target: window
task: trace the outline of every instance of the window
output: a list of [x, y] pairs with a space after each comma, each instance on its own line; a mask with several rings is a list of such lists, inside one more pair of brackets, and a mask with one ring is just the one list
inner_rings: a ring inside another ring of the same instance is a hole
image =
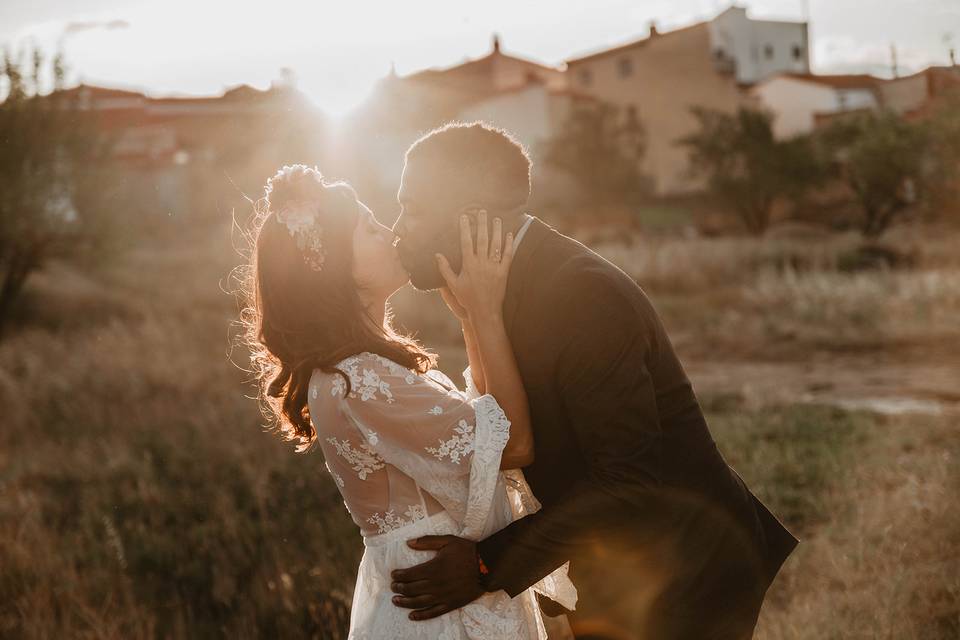
[[618, 62], [618, 72], [621, 78], [625, 78], [631, 76], [633, 72], [633, 66], [632, 61], [628, 58], [621, 58]]
[[800, 45], [793, 45], [792, 50], [792, 55], [793, 59], [798, 61], [802, 59], [803, 50]]
[[593, 78], [592, 77], [592, 72], [588, 69], [584, 69], [579, 72], [579, 76], [580, 82], [582, 86], [591, 86]]
[[764, 57], [768, 60], [772, 59], [774, 55], [774, 49], [772, 45], [766, 44], [764, 47]]

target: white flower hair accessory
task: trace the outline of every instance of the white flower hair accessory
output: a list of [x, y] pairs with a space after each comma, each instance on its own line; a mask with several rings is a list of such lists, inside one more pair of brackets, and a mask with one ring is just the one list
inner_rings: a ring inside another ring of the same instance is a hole
[[290, 234], [295, 240], [297, 246], [303, 254], [305, 263], [314, 271], [321, 271], [325, 261], [326, 253], [323, 243], [324, 230], [319, 224], [319, 207], [317, 203], [298, 201], [286, 203], [276, 215], [277, 221], [286, 226]]

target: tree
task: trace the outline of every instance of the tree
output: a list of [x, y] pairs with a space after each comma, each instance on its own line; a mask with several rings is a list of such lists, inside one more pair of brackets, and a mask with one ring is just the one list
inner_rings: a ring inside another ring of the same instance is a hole
[[762, 235], [769, 226], [774, 205], [780, 198], [799, 201], [809, 189], [823, 180], [824, 166], [809, 137], [799, 136], [785, 140], [777, 140], [773, 134], [771, 113], [742, 107], [734, 114], [694, 106], [691, 111], [698, 123], [698, 130], [680, 141], [689, 151], [691, 170], [694, 175], [706, 176], [710, 190], [734, 210], [750, 234]]
[[947, 211], [954, 214], [960, 213], [960, 91], [955, 91], [943, 98], [943, 104], [933, 115], [929, 123], [930, 167], [927, 178], [926, 203], [931, 213], [935, 216]]
[[84, 176], [92, 142], [82, 114], [62, 89], [65, 76], [63, 57], [58, 55], [49, 62], [53, 78], [53, 92], [42, 94], [42, 78], [47, 62], [39, 49], [15, 55], [6, 50], [0, 63], [0, 86], [6, 85], [7, 91], [0, 105], [0, 214], [0, 335], [9, 322], [15, 301], [19, 296], [29, 275], [39, 269], [52, 254], [69, 249], [78, 229], [78, 213], [74, 206], [74, 193], [85, 187]]
[[862, 212], [861, 231], [866, 238], [876, 238], [886, 230], [897, 216], [919, 200], [928, 182], [929, 168], [926, 157], [930, 142], [927, 129], [924, 125], [906, 121], [893, 112], [883, 111], [851, 115], [838, 119], [825, 128], [820, 135], [821, 142], [832, 158], [836, 174], [848, 187]]
[[577, 180], [585, 195], [599, 204], [634, 203], [649, 191], [648, 182], [641, 173], [640, 165], [646, 149], [646, 136], [641, 123], [632, 111], [623, 116], [617, 107], [603, 103], [574, 106], [559, 133], [544, 144], [543, 154], [545, 163], [570, 174]]

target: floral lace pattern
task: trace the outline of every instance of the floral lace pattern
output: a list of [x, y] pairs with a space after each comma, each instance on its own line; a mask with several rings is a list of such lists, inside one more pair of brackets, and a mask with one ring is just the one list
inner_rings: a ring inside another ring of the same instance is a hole
[[341, 476], [334, 471], [330, 466], [329, 463], [325, 463], [325, 466], [328, 472], [333, 478], [335, 482], [339, 488], [344, 488], [345, 484]]
[[474, 538], [480, 535], [488, 514], [488, 508], [493, 495], [499, 474], [490, 473], [491, 468], [498, 469], [500, 457], [510, 435], [510, 422], [492, 395], [484, 395], [477, 399], [474, 405], [477, 424], [485, 427], [476, 429], [479, 437], [475, 438], [470, 471], [469, 485], [471, 489], [468, 497], [465, 514], [460, 535], [467, 538]]
[[384, 467], [384, 461], [376, 452], [372, 450], [369, 444], [363, 443], [360, 447], [355, 449], [348, 439], [339, 440], [335, 437], [331, 437], [326, 440], [335, 447], [337, 454], [342, 457], [351, 465], [353, 470], [357, 472], [358, 476], [361, 480], [365, 480], [369, 474]]
[[474, 440], [475, 436], [474, 427], [465, 420], [461, 419], [456, 427], [454, 427], [454, 435], [449, 439], [445, 441], [441, 440], [439, 447], [425, 447], [425, 450], [439, 459], [443, 459], [449, 457], [450, 461], [459, 464], [461, 458], [471, 453], [474, 449]]
[[406, 384], [412, 384], [415, 382], [416, 378], [415, 374], [410, 370], [393, 361], [378, 354], [370, 354], [385, 367], [389, 370], [391, 374], [403, 379]]
[[393, 509], [388, 510], [382, 515], [378, 512], [376, 512], [366, 521], [377, 526], [377, 530], [379, 534], [385, 533], [413, 523], [426, 517], [424, 509], [421, 505], [410, 505], [404, 515], [406, 518], [396, 515]]
[[344, 375], [316, 371], [309, 407], [330, 473], [343, 496], [344, 503], [364, 537], [364, 558], [359, 569], [349, 636], [351, 640], [438, 638], [446, 640], [546, 640], [547, 636], [536, 605], [535, 589], [550, 595], [559, 602], [570, 593], [574, 605], [576, 596], [565, 572], [558, 571], [514, 599], [503, 592], [487, 594], [459, 610], [415, 625], [383, 595], [390, 592], [389, 568], [415, 566], [423, 554], [407, 547], [407, 539], [424, 535], [455, 535], [477, 541], [521, 514], [539, 508], [518, 470], [500, 471], [501, 454], [509, 438], [510, 422], [493, 397], [471, 389], [469, 398], [438, 369], [419, 374], [376, 354], [366, 352], [344, 359], [338, 366]]
[[[359, 367], [362, 356], [370, 356], [388, 370], [390, 374], [404, 380], [405, 384], [414, 384], [416, 377], [412, 371], [378, 354], [364, 352], [345, 359], [338, 364], [350, 378], [351, 390], [349, 397], [354, 398], [358, 397], [363, 401], [376, 400], [378, 392], [388, 404], [395, 402], [389, 383], [382, 378], [374, 369]], [[335, 381], [331, 390], [331, 395], [342, 395], [346, 388], [346, 382], [339, 376], [339, 382]]]

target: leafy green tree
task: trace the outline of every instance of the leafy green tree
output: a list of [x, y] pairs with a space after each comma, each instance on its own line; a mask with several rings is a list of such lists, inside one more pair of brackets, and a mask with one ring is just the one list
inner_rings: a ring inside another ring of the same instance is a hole
[[771, 113], [742, 107], [734, 114], [694, 106], [692, 113], [698, 123], [698, 130], [679, 141], [689, 149], [690, 166], [693, 175], [706, 176], [710, 190], [733, 210], [750, 233], [761, 236], [769, 226], [774, 205], [781, 198], [799, 202], [809, 189], [822, 181], [825, 175], [824, 165], [809, 137], [801, 136], [778, 141], [773, 134]]
[[643, 126], [633, 112], [622, 113], [616, 106], [604, 103], [574, 106], [559, 134], [545, 143], [543, 153], [544, 163], [571, 174], [577, 180], [585, 195], [598, 204], [635, 203], [649, 192], [649, 181], [641, 174], [641, 164], [646, 148], [646, 136]]
[[[91, 174], [88, 165], [94, 144], [86, 119], [67, 92], [62, 91], [65, 75], [64, 59], [59, 55], [48, 61], [38, 49], [16, 53], [5, 51], [0, 66], [0, 86], [7, 86], [0, 105], [0, 207], [0, 334], [8, 325], [15, 302], [21, 293], [28, 277], [53, 255], [69, 252], [81, 244], [78, 232], [81, 228], [75, 201], [78, 193], [91, 191], [85, 177]], [[52, 92], [42, 93], [42, 76], [48, 64], [53, 80]]]
[[886, 230], [897, 216], [919, 201], [929, 183], [930, 171], [929, 157], [930, 139], [926, 125], [906, 121], [893, 112], [883, 111], [853, 114], [834, 121], [820, 133], [820, 139], [833, 160], [836, 174], [848, 188], [863, 214], [860, 229], [866, 238], [876, 238]]

